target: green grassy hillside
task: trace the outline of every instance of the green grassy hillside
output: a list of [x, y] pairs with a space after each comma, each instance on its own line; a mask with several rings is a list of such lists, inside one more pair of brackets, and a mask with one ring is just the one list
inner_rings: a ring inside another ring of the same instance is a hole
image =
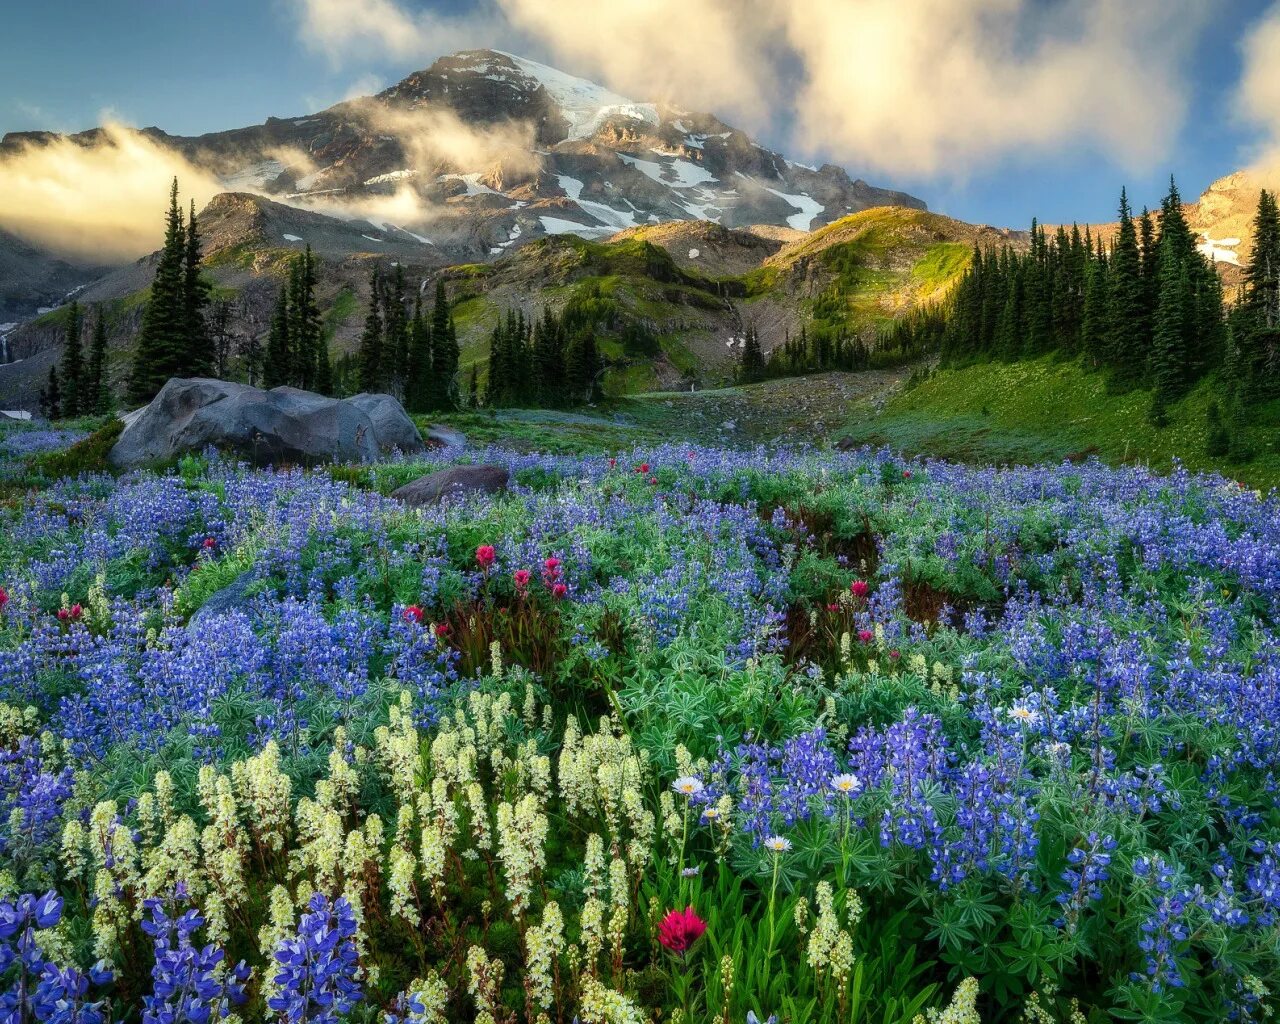
[[1010, 364], [993, 363], [937, 372], [889, 400], [878, 414], [865, 406], [853, 412], [844, 429], [845, 436], [860, 442], [889, 445], [907, 452], [972, 461], [1028, 462], [1097, 456], [1111, 463], [1140, 462], [1165, 470], [1177, 459], [1192, 469], [1213, 469], [1261, 488], [1280, 485], [1280, 402], [1261, 409], [1250, 431], [1250, 445], [1256, 456], [1247, 464], [1226, 463], [1205, 454], [1206, 410], [1218, 390], [1215, 380], [1208, 378], [1170, 410], [1170, 426], [1159, 430], [1149, 423], [1150, 392], [1139, 390], [1119, 395], [1107, 394], [1104, 375], [1084, 370], [1078, 362], [1046, 358]]

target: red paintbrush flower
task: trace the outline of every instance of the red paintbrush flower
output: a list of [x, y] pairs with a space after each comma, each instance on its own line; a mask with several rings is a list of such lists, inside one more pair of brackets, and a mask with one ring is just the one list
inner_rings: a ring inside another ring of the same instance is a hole
[[650, 464], [646, 462], [639, 464], [635, 471], [639, 474], [648, 474], [650, 470]]
[[860, 599], [865, 598], [869, 591], [869, 586], [867, 582], [863, 580], [855, 580], [850, 585], [850, 590], [853, 595]]
[[442, 622], [435, 625], [435, 633], [437, 637], [442, 638], [446, 637], [449, 633], [451, 628], [448, 622]]
[[562, 599], [567, 593], [567, 586], [561, 582], [556, 582], [552, 588], [552, 594], [555, 599]]
[[528, 586], [531, 576], [529, 569], [519, 569], [514, 572], [513, 577], [514, 582], [517, 588], [522, 591]]
[[706, 931], [706, 924], [696, 913], [690, 905], [684, 911], [674, 910], [668, 912], [659, 924], [659, 940], [664, 947], [682, 956]]
[[8, 592], [2, 587], [0, 587], [0, 611], [3, 611], [9, 600]]
[[211, 536], [205, 538], [203, 542], [203, 547], [206, 549], [212, 549], [216, 544], [216, 539]]
[[402, 614], [404, 621], [418, 624], [422, 624], [424, 617], [423, 609], [417, 605], [412, 605], [405, 608]]
[[58, 610], [57, 615], [58, 619], [63, 622], [72, 621], [78, 621], [82, 616], [82, 607], [78, 602], [69, 608], [62, 608]]
[[864, 644], [870, 643], [874, 637], [873, 631], [863, 629], [865, 630], [860, 630], [858, 636], [860, 641]]
[[481, 545], [477, 547], [475, 554], [476, 560], [482, 571], [487, 571], [495, 560], [496, 556], [495, 548], [491, 545]]

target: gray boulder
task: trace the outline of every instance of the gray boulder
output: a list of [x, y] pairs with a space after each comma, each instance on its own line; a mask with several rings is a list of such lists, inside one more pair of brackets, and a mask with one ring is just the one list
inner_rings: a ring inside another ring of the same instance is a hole
[[483, 464], [454, 466], [428, 474], [397, 489], [390, 496], [411, 506], [422, 507], [458, 499], [471, 493], [492, 494], [506, 491], [509, 481], [509, 472], [504, 466]]
[[455, 429], [437, 424], [431, 424], [426, 433], [427, 443], [433, 446], [444, 447], [463, 447], [467, 444], [465, 435]]
[[[416, 429], [397, 402], [389, 396], [363, 396], [363, 404], [350, 399], [339, 400], [285, 386], [267, 391], [237, 383], [203, 378], [185, 379], [173, 378], [145, 408], [127, 416], [124, 430], [110, 453], [111, 463], [126, 469], [212, 447], [227, 450], [259, 466], [265, 464], [375, 461], [380, 452], [398, 446], [413, 452], [423, 447]], [[418, 439], [416, 448], [409, 443], [411, 437]]]
[[373, 423], [375, 439], [380, 449], [385, 452], [396, 449], [406, 454], [420, 452], [424, 447], [422, 436], [399, 402], [391, 395], [362, 393], [345, 400], [364, 411]]

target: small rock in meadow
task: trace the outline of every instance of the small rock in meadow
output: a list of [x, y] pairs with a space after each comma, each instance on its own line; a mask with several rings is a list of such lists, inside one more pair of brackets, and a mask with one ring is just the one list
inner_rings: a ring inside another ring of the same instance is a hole
[[391, 497], [413, 507], [425, 507], [460, 498], [473, 493], [492, 494], [506, 491], [509, 481], [509, 471], [503, 466], [483, 464], [454, 466], [428, 474], [401, 487], [392, 493]]

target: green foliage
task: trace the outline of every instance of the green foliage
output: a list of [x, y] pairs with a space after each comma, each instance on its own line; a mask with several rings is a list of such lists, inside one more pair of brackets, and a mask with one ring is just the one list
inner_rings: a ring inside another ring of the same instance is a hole
[[83, 473], [93, 473], [109, 471], [108, 455], [124, 428], [124, 421], [113, 417], [88, 436], [65, 450], [43, 454], [32, 460], [31, 470], [49, 480], [65, 477], [73, 477]]

